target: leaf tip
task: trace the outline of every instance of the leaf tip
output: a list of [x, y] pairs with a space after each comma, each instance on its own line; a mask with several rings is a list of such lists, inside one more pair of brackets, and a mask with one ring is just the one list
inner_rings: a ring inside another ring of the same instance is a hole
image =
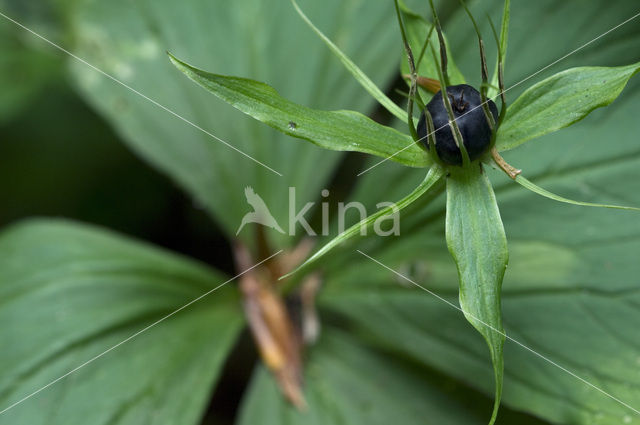
[[169, 59], [174, 66], [184, 73], [189, 70], [193, 70], [193, 67], [177, 58], [171, 52], [167, 51], [166, 52], [166, 53], [169, 58]]
[[289, 272], [279, 277], [277, 280], [280, 281], [286, 280], [286, 279], [296, 272], [296, 270]]

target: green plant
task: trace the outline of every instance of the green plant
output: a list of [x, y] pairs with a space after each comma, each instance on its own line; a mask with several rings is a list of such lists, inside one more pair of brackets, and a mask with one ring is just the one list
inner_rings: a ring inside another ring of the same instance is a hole
[[[177, 63], [192, 77], [240, 109], [290, 135], [336, 150], [359, 150], [385, 158], [410, 145], [392, 159], [401, 164], [430, 169], [430, 173], [384, 163], [362, 176], [352, 198], [374, 205], [381, 192], [396, 198], [423, 182], [397, 205], [407, 208], [401, 237], [388, 240], [365, 239], [357, 248], [416, 282], [423, 282], [451, 303], [456, 298], [456, 274], [442, 241], [444, 202], [438, 197], [445, 174], [409, 136], [352, 112], [325, 112], [332, 107], [365, 110], [368, 103], [339, 69], [319, 60], [313, 73], [290, 70], [290, 58], [319, 58], [322, 51], [300, 26], [291, 31], [306, 42], [290, 51], [289, 36], [274, 31], [264, 22], [295, 22], [289, 7], [255, 1], [234, 4], [197, 3], [192, 10], [170, 2], [152, 3], [123, 16], [121, 4], [94, 2], [74, 10], [71, 19], [79, 53], [146, 93], [153, 92], [181, 113], [193, 113], [201, 124], [215, 118], [224, 124], [218, 134], [287, 177], [283, 180], [255, 163], [238, 161], [237, 153], [170, 122], [144, 102], [121, 94], [76, 63], [71, 70], [83, 95], [103, 114], [108, 117], [133, 148], [188, 189], [232, 239], [246, 207], [242, 195], [245, 184], [257, 185], [279, 221], [287, 214], [282, 188], [293, 182], [304, 200], [314, 199], [340, 157], [309, 145], [280, 142], [274, 132], [239, 119], [235, 114], [180, 81], [160, 57], [163, 48], [222, 73], [254, 75], [272, 83], [299, 103], [289, 102], [261, 82], [211, 74]], [[3, 414], [9, 423], [140, 423], [141, 417], [154, 423], [195, 423], [242, 323], [237, 290], [218, 288], [205, 304], [195, 304], [141, 334], [135, 333], [229, 279], [197, 263], [99, 230], [71, 223], [29, 222], [5, 230], [0, 239], [3, 323], [16, 324], [3, 331], [11, 349], [3, 351], [0, 393], [7, 406], [132, 335], [136, 337], [72, 375], [27, 402], [39, 402], [38, 409], [29, 409], [26, 402]], [[352, 250], [344, 250], [319, 262], [327, 285], [317, 299], [322, 317], [329, 318], [306, 363], [306, 414], [285, 405], [264, 368], [257, 371], [239, 417], [240, 423], [425, 423], [485, 423], [486, 412], [464, 407], [467, 389], [452, 395], [430, 369], [436, 369], [490, 395], [494, 390], [483, 343], [447, 304], [399, 285], [390, 271]], [[638, 380], [623, 367], [636, 359], [635, 343], [627, 335], [637, 317], [637, 286], [628, 253], [638, 249], [638, 235], [628, 230], [637, 218], [624, 212], [617, 216], [555, 208], [497, 181], [494, 185], [512, 246], [505, 313], [511, 334], [542, 352], [557, 348], [561, 364], [574, 357], [579, 359], [572, 369], [634, 405]], [[606, 145], [594, 142], [616, 129], [622, 136], [635, 127], [625, 107], [562, 139], [547, 139], [509, 159], [558, 191], [577, 198], [584, 184], [589, 198], [639, 203], [632, 186], [638, 148], [623, 138]], [[495, 144], [505, 150], [571, 123], [597, 106], [614, 100], [638, 66], [618, 68], [591, 68], [567, 71], [533, 86], [509, 107]], [[585, 393], [584, 384], [527, 353], [507, 355], [505, 404], [557, 423], [620, 423], [630, 411], [600, 394]], [[480, 169], [449, 168], [447, 219], [449, 247], [463, 259], [470, 248], [451, 232], [473, 228], [486, 233], [473, 242], [496, 250], [475, 273], [491, 271], [491, 287], [463, 287], [462, 293], [477, 289], [497, 295], [506, 251], [492, 187]], [[363, 32], [363, 22], [389, 22], [390, 4], [329, 3], [313, 10], [320, 25], [328, 26], [340, 15], [335, 37], [365, 65], [373, 81], [382, 82], [397, 72], [387, 54], [400, 51], [390, 25], [376, 26], [375, 38]], [[299, 241], [275, 232], [265, 235], [271, 249], [265, 256], [250, 231], [238, 235], [256, 259], [291, 250]], [[419, 16], [403, 10], [409, 44], [419, 52], [430, 26]], [[237, 51], [220, 40], [240, 40], [252, 33], [250, 61], [244, 67], [230, 60]], [[367, 80], [359, 79], [395, 116], [408, 117]], [[463, 213], [469, 203], [485, 205], [485, 226], [467, 221], [476, 216]], [[501, 379], [502, 340], [490, 340], [499, 388]], [[611, 351], [597, 351], [624, 341], [623, 364], [606, 361]], [[317, 252], [314, 261], [360, 229], [358, 224]], [[542, 102], [551, 95], [561, 109], [571, 107], [576, 115], [555, 114]], [[561, 140], [574, 149], [566, 163], [550, 143]], [[469, 32], [448, 35], [452, 46], [469, 48]], [[492, 307], [479, 317], [501, 330], [499, 311]], [[434, 61], [421, 61], [418, 75], [435, 76]], [[463, 83], [462, 75], [451, 60], [449, 67], [451, 83]], [[591, 95], [584, 104], [576, 93], [588, 86]], [[587, 334], [575, 315], [591, 319]], [[533, 419], [507, 412], [519, 424]], [[521, 176], [517, 181], [550, 196]], [[599, 4], [573, 19], [587, 19]], [[466, 19], [463, 9], [450, 19]], [[489, 340], [496, 335], [479, 326]], [[586, 226], [608, 229], [603, 235]], [[552, 173], [549, 163], [566, 171]], [[118, 52], [125, 52], [131, 60], [124, 62]], [[213, 9], [218, 27], [209, 22]], [[470, 293], [467, 302], [479, 299]]]
[[[439, 180], [446, 178], [447, 193], [446, 224], [447, 245], [457, 265], [460, 287], [460, 304], [465, 317], [484, 337], [489, 347], [494, 366], [496, 387], [494, 411], [490, 423], [495, 422], [502, 392], [504, 331], [502, 325], [500, 295], [503, 277], [508, 263], [507, 242], [494, 193], [478, 159], [487, 164], [502, 168], [512, 179], [535, 192], [553, 199], [574, 204], [640, 210], [636, 208], [583, 203], [566, 199], [538, 187], [520, 175], [521, 171], [507, 164], [498, 153], [555, 130], [563, 128], [581, 120], [597, 107], [606, 106], [616, 98], [631, 77], [640, 70], [640, 63], [614, 68], [574, 68], [555, 75], [531, 87], [521, 95], [512, 108], [506, 108], [503, 79], [511, 1], [505, 0], [500, 40], [496, 34], [498, 46], [498, 61], [494, 74], [499, 83], [499, 91], [503, 104], [499, 120], [496, 112], [489, 112], [492, 100], [486, 100], [489, 83], [483, 41], [475, 21], [466, 8], [477, 32], [481, 55], [483, 84], [477, 100], [468, 92], [474, 109], [458, 107], [456, 102], [463, 101], [459, 89], [465, 85], [452, 86], [448, 68], [447, 48], [434, 5], [430, 2], [441, 54], [437, 58], [434, 46], [429, 46], [432, 28], [412, 47], [403, 24], [425, 27], [426, 23], [396, 0], [395, 5], [408, 58], [411, 83], [409, 89], [408, 126], [416, 144], [407, 143], [399, 148], [391, 144], [387, 134], [391, 129], [367, 120], [353, 112], [325, 113], [306, 109], [285, 100], [271, 87], [250, 80], [213, 74], [195, 68], [171, 56], [173, 63], [192, 80], [245, 113], [289, 135], [305, 139], [326, 148], [338, 150], [358, 150], [401, 162], [396, 156], [410, 150], [415, 161], [407, 165], [431, 167], [424, 182], [398, 205], [403, 209], [437, 188]], [[441, 88], [445, 86], [448, 96], [438, 95], [424, 109], [428, 129], [421, 138], [413, 126], [413, 102], [422, 103], [416, 87], [417, 73], [414, 55], [424, 45], [422, 51], [431, 49], [432, 67], [436, 68]], [[375, 219], [394, 213], [390, 208], [360, 222], [331, 241], [301, 267], [317, 260], [339, 244], [358, 234], [360, 229], [372, 225]], [[364, 88], [371, 88], [372, 82], [351, 64], [348, 68]], [[381, 91], [369, 90], [393, 114], [396, 109]], [[323, 37], [344, 63], [353, 62]], [[429, 137], [429, 153], [421, 153], [418, 145]], [[475, 123], [485, 121], [483, 129], [472, 128], [467, 120]], [[299, 123], [295, 129], [287, 128], [284, 123], [293, 121]], [[446, 150], [446, 135], [448, 131], [450, 154]], [[299, 13], [304, 17], [296, 2], [291, 0]], [[475, 143], [482, 146], [468, 153]], [[327, 114], [322, 120], [311, 117]], [[495, 145], [490, 156], [487, 148]]]

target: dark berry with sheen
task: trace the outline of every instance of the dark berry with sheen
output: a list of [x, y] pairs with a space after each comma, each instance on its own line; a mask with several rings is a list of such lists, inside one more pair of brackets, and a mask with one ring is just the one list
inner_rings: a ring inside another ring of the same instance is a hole
[[[488, 148], [491, 142], [492, 132], [484, 112], [480, 93], [470, 85], [463, 84], [447, 87], [447, 92], [451, 106], [468, 154], [471, 161], [480, 157]], [[435, 149], [438, 156], [443, 162], [452, 165], [462, 165], [462, 155], [455, 141], [449, 122], [449, 117], [442, 98], [442, 91], [439, 91], [426, 106], [433, 120], [435, 132]], [[418, 124], [417, 132], [423, 144], [429, 149], [429, 145], [426, 119], [423, 111]], [[494, 102], [489, 100], [488, 105], [496, 123], [498, 119], [498, 111]]]

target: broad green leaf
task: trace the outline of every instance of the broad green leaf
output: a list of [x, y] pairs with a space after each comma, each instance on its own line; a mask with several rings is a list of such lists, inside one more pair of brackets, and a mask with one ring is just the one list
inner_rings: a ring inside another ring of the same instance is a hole
[[300, 8], [298, 4], [295, 0], [291, 0], [293, 5], [298, 13], [304, 21], [318, 36], [340, 60], [345, 67], [367, 92], [392, 114], [402, 121], [407, 121], [407, 112], [403, 110], [381, 91], [361, 69], [346, 55], [318, 28], [312, 22]]
[[249, 79], [212, 74], [193, 67], [171, 56], [171, 60], [177, 68], [195, 82], [241, 111], [266, 124], [288, 135], [306, 140], [327, 149], [343, 151], [356, 151], [372, 154], [386, 158], [414, 167], [426, 167], [430, 162], [425, 151], [420, 148], [410, 137], [392, 128], [381, 125], [361, 114], [353, 111], [326, 111], [316, 110], [294, 103], [283, 98], [269, 85]]
[[582, 206], [598, 207], [615, 209], [630, 210], [640, 211], [640, 208], [634, 207], [612, 205], [584, 202], [568, 199], [550, 192], [536, 185], [525, 178], [522, 175], [518, 175], [515, 180], [519, 184], [535, 193], [553, 200], [565, 203]]
[[561, 129], [580, 121], [596, 108], [607, 106], [617, 98], [631, 77], [640, 70], [640, 62], [632, 65], [611, 68], [603, 67], [584, 67], [570, 69], [559, 73], [529, 88], [508, 108], [506, 117], [498, 132], [496, 146], [498, 150], [509, 150], [527, 141]]
[[397, 214], [403, 209], [412, 204], [436, 185], [445, 174], [444, 169], [436, 164], [431, 167], [424, 179], [412, 192], [399, 201], [394, 203], [394, 205], [383, 208], [350, 227], [344, 231], [327, 243], [295, 270], [282, 277], [283, 279], [307, 267], [327, 254], [333, 249], [354, 237], [362, 234], [366, 234], [378, 220], [383, 220], [387, 217]]
[[[36, 220], [11, 226], [0, 234], [0, 339], [4, 346], [0, 353], [0, 410], [3, 410], [140, 331], [227, 280], [224, 276], [194, 262], [93, 227], [56, 220]], [[231, 288], [222, 288], [164, 321], [148, 329], [21, 403], [2, 413], [0, 422], [13, 425], [134, 424], [197, 424], [208, 401], [208, 396], [243, 321]]]
[[500, 297], [502, 282], [508, 261], [507, 243], [502, 222], [495, 197], [490, 183], [480, 166], [473, 166], [467, 169], [454, 167], [447, 179], [446, 234], [447, 244], [457, 266], [460, 286], [459, 298], [462, 310], [466, 318], [484, 337], [489, 347], [494, 368], [496, 389], [495, 394], [495, 406], [490, 424], [495, 422], [502, 391], [504, 330], [502, 326]]
[[[88, 102], [111, 123], [117, 132], [136, 153], [173, 179], [192, 196], [196, 205], [207, 210], [229, 237], [235, 237], [242, 216], [251, 210], [244, 196], [245, 187], [250, 185], [263, 200], [282, 227], [289, 217], [289, 187], [296, 187], [296, 200], [303, 204], [318, 198], [341, 155], [304, 143], [293, 143], [275, 130], [254, 121], [204, 91], [182, 76], [163, 53], [168, 50], [179, 57], [221, 74], [238, 75], [267, 82], [287, 98], [309, 107], [325, 109], [350, 109], [369, 112], [373, 102], [318, 38], [307, 28], [288, 1], [254, 0], [223, 1], [193, 0], [187, 5], [170, 0], [142, 0], [134, 4], [126, 0], [103, 2], [89, 0], [80, 2], [67, 19], [74, 44], [63, 44], [72, 52], [231, 145], [284, 175], [280, 177], [86, 66], [70, 58], [71, 79]], [[388, 52], [397, 47], [397, 28], [386, 2], [363, 2], [359, 0], [328, 0], [301, 4], [314, 23], [379, 86], [385, 86], [397, 70], [396, 63], [378, 52]], [[274, 230], [267, 235], [278, 246], [294, 244], [295, 239]], [[248, 242], [255, 232], [248, 228], [238, 235]]]
[[460, 425], [483, 425], [482, 412], [472, 403], [466, 403], [453, 397], [451, 389], [446, 390], [425, 372], [421, 372], [367, 347], [350, 336], [332, 328], [327, 328], [316, 346], [311, 348], [306, 368], [305, 395], [309, 407], [301, 413], [284, 402], [272, 380], [262, 367], [256, 371], [241, 407], [239, 425], [259, 424], [264, 425], [323, 425], [327, 424], [372, 425], [387, 425], [393, 423], [405, 425]]

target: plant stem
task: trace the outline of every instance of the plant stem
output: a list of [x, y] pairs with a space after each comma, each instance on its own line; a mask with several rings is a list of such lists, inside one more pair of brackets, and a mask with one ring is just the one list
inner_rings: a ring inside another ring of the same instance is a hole
[[497, 166], [503, 170], [509, 177], [515, 180], [519, 174], [523, 171], [514, 167], [507, 163], [505, 159], [498, 152], [494, 146], [491, 151], [491, 155], [493, 159]]

